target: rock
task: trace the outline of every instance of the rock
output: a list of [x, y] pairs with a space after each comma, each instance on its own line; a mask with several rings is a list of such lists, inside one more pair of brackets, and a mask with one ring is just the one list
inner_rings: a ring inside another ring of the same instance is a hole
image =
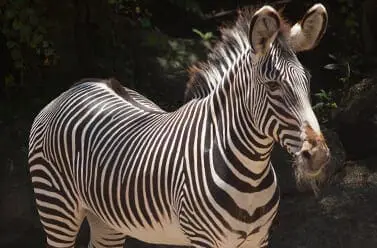
[[333, 130], [332, 130], [322, 127], [322, 131], [327, 143], [331, 153], [331, 160], [326, 172], [330, 175], [332, 175], [343, 168], [346, 160], [346, 153], [344, 149], [343, 145], [338, 134]]
[[367, 157], [374, 155], [377, 150], [377, 78], [373, 79], [367, 79], [351, 87], [348, 93], [343, 98], [341, 101], [340, 106], [334, 115], [334, 126], [342, 142], [347, 153], [348, 158], [355, 160]]
[[337, 173], [334, 178], [333, 182], [340, 186], [349, 188], [372, 187], [377, 187], [377, 156], [373, 156], [366, 159], [355, 161], [347, 161], [344, 166], [344, 168]]

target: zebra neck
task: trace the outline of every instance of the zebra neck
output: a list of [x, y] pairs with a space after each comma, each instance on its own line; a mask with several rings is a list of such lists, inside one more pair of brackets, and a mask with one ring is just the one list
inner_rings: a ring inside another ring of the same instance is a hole
[[231, 157], [234, 163], [238, 163], [252, 172], [259, 174], [266, 170], [268, 166], [273, 145], [273, 140], [258, 131], [250, 115], [249, 109], [246, 104], [249, 102], [247, 99], [250, 89], [250, 82], [246, 81], [250, 76], [250, 65], [249, 61], [245, 61], [249, 56], [245, 56], [234, 63], [233, 67], [228, 71], [224, 77], [224, 81], [218, 86], [210, 97], [210, 109], [211, 121], [214, 126], [214, 133], [217, 140], [217, 144], [223, 152], [224, 156]]

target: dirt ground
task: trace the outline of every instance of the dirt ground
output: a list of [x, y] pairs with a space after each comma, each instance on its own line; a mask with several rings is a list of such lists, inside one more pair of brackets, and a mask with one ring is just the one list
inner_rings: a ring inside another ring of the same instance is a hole
[[280, 210], [280, 215], [278, 218], [279, 224], [272, 234], [271, 247], [288, 248], [288, 247], [305, 248], [327, 247], [352, 248], [364, 247], [369, 248], [377, 247], [377, 174], [374, 174], [374, 182], [362, 185], [334, 186], [327, 190], [325, 196], [321, 199], [317, 200], [311, 197], [298, 195], [282, 199]]

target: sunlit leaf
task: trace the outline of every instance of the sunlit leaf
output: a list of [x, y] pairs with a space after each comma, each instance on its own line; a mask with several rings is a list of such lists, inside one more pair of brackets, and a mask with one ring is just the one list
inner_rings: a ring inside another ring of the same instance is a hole
[[168, 43], [170, 47], [174, 50], [176, 50], [178, 48], [178, 44], [177, 41], [171, 40], [169, 40]]
[[342, 68], [344, 66], [340, 64], [328, 64], [324, 66], [325, 69], [332, 70], [338, 70]]
[[324, 106], [324, 103], [322, 102], [320, 102], [318, 103], [313, 106], [312, 105], [313, 110], [315, 110], [319, 109]]
[[211, 39], [213, 35], [212, 32], [208, 32], [204, 35], [204, 39], [207, 40]]
[[332, 104], [331, 102], [331, 106], [330, 104], [331, 108], [335, 108], [334, 109], [338, 107], [336, 103], [334, 101]]
[[336, 56], [334, 55], [329, 53], [328, 55], [331, 59], [336, 60], [337, 60]]

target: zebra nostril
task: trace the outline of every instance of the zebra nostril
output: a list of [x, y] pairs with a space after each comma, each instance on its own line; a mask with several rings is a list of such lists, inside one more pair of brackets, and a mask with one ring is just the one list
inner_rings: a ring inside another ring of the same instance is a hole
[[311, 155], [309, 151], [305, 150], [301, 152], [302, 157], [304, 157], [304, 158], [309, 160], [311, 157]]

